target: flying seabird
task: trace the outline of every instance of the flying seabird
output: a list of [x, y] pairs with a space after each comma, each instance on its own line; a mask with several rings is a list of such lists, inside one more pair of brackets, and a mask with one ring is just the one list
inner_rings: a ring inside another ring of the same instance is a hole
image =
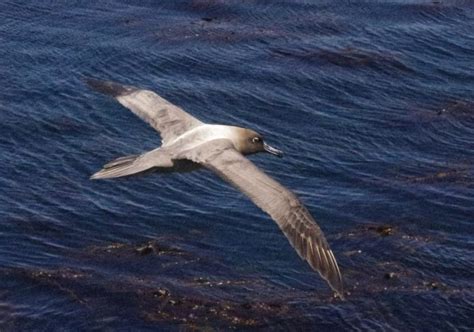
[[214, 172], [249, 197], [256, 205], [269, 214], [283, 232], [300, 257], [308, 262], [340, 297], [343, 298], [343, 281], [337, 262], [321, 230], [307, 209], [293, 193], [263, 172], [244, 156], [260, 152], [266, 152], [281, 157], [283, 152], [266, 144], [261, 135], [252, 130], [233, 126], [208, 124], [203, 123], [180, 108], [151, 91], [106, 81], [87, 79], [86, 83], [95, 90], [112, 96], [160, 133], [162, 140], [162, 146], [143, 154], [121, 157], [105, 164], [101, 170], [91, 176], [91, 179], [105, 179], [129, 176], [151, 171], [162, 172], [187, 171], [204, 167]]

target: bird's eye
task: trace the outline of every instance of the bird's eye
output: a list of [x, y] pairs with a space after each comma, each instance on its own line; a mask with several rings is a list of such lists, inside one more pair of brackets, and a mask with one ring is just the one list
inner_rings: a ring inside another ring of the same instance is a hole
[[257, 143], [261, 142], [261, 138], [259, 137], [254, 137], [252, 140], [253, 143]]

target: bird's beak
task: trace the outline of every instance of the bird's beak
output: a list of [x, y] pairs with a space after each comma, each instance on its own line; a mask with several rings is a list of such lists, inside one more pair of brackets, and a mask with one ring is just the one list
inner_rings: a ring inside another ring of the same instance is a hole
[[282, 151], [275, 148], [271, 146], [264, 142], [263, 145], [265, 151], [276, 156], [281, 157], [283, 156], [283, 152]]

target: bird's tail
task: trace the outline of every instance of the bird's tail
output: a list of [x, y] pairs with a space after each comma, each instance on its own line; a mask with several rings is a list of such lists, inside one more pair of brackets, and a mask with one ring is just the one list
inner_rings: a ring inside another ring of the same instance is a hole
[[114, 178], [126, 176], [139, 173], [144, 171], [148, 168], [142, 168], [139, 163], [135, 163], [140, 156], [141, 155], [131, 155], [118, 158], [104, 165], [102, 169], [91, 176], [91, 179], [101, 179]]

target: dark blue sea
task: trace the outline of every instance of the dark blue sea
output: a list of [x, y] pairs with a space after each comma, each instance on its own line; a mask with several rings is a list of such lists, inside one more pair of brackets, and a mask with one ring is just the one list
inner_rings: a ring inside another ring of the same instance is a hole
[[[474, 327], [474, 5], [472, 1], [244, 1], [205, 0], [185, 1], [63, 1], [3, 0], [0, 5], [0, 331], [54, 331], [223, 330], [472, 331]], [[324, 231], [344, 275], [346, 300], [335, 298], [326, 283], [298, 256], [274, 222], [240, 193], [207, 170], [184, 174], [160, 174], [124, 179], [92, 182], [88, 177], [114, 158], [150, 150], [160, 145], [160, 137], [154, 130], [113, 99], [90, 90], [83, 81], [89, 77], [114, 81], [153, 90], [203, 121], [249, 127], [263, 133], [269, 143], [285, 151], [283, 160], [269, 155], [253, 155], [250, 160], [299, 195]]]

